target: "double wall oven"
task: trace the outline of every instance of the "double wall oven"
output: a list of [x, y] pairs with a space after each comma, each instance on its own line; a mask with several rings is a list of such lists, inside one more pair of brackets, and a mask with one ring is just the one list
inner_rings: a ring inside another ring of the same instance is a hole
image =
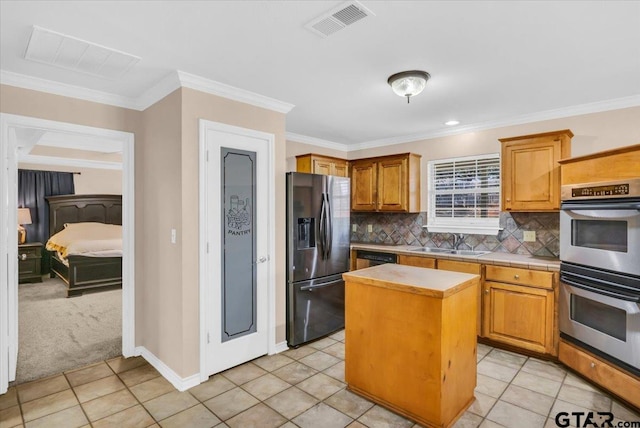
[[561, 280], [559, 318], [561, 337], [591, 351], [633, 373], [640, 374], [640, 178], [621, 181], [601, 183], [588, 183], [563, 186], [560, 219], [560, 234]]

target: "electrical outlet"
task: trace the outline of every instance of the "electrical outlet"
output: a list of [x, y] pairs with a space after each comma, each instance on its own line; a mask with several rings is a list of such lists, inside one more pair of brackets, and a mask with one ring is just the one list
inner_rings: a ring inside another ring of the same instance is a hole
[[367, 227], [367, 229], [368, 233], [372, 233], [373, 229], [372, 224], [368, 224]]
[[357, 232], [357, 226], [358, 225], [354, 224], [352, 226], [352, 232]]
[[536, 240], [536, 232], [534, 231], [524, 231], [523, 236], [523, 240], [526, 242], [535, 242]]

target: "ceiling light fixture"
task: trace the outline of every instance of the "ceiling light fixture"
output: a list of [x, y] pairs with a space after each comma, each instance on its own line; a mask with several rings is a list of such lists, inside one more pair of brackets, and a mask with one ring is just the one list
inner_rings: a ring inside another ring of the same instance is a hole
[[444, 122], [445, 125], [450, 126], [454, 126], [459, 124], [460, 122], [456, 120], [450, 120], [446, 122]]
[[407, 97], [407, 101], [409, 104], [410, 97], [417, 95], [422, 92], [426, 85], [427, 81], [430, 77], [430, 74], [424, 71], [414, 70], [410, 71], [406, 71], [394, 74], [388, 78], [388, 83], [396, 94], [400, 96]]

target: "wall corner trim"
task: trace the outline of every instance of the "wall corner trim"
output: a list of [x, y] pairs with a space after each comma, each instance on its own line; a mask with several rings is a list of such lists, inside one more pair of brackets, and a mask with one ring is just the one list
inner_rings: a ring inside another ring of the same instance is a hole
[[187, 390], [201, 383], [200, 374], [198, 373], [192, 375], [184, 378], [180, 376], [144, 346], [138, 346], [135, 350], [135, 356], [142, 356], [150, 364], [167, 380], [178, 390], [182, 392]]

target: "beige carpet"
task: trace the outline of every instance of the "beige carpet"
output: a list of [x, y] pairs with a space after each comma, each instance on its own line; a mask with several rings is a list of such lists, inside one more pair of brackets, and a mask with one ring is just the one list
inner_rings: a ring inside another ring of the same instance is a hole
[[40, 378], [117, 356], [121, 354], [122, 310], [122, 290], [115, 290], [86, 294], [79, 297], [65, 298], [65, 284], [58, 278], [51, 279], [47, 277], [43, 283], [19, 284], [19, 344], [16, 382], [21, 383]]

